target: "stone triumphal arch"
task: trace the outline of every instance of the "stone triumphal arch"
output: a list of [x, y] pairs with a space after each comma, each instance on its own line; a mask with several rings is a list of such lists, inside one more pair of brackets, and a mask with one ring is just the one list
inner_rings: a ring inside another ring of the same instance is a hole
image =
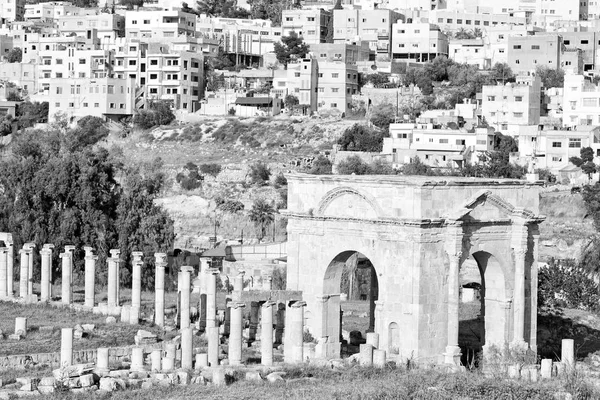
[[438, 362], [459, 363], [459, 272], [462, 264], [470, 257], [476, 261], [481, 274], [482, 312], [485, 316], [485, 346], [515, 346], [536, 349], [536, 337], [538, 224], [544, 220], [539, 214], [539, 184], [523, 181], [467, 178], [380, 176], [317, 176], [295, 174], [288, 176], [288, 261], [287, 284], [289, 290], [301, 290], [307, 304], [306, 323], [314, 337], [327, 342], [327, 357], [337, 357], [340, 351], [340, 281], [344, 263], [350, 255], [358, 252], [370, 260], [378, 283], [377, 298], [373, 305], [374, 313], [373, 329], [379, 336], [380, 347], [401, 357]]

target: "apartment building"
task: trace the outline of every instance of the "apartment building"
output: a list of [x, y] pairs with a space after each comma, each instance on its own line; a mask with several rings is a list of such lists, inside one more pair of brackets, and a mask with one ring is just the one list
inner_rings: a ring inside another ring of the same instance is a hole
[[178, 36], [196, 36], [196, 15], [178, 11], [142, 10], [140, 11], [127, 11], [125, 14], [125, 34], [127, 38], [136, 39], [148, 39], [155, 38], [159, 39], [168, 38], [172, 38]]
[[200, 16], [197, 21], [197, 32], [200, 37], [217, 41], [222, 47], [225, 54], [234, 54], [239, 64], [251, 65], [255, 63], [261, 64], [263, 60], [262, 56], [266, 53], [270, 53], [274, 51], [274, 44], [280, 41], [282, 27], [273, 27], [270, 20], [256, 20], [225, 18], [209, 18], [205, 16]]
[[325, 43], [328, 35], [328, 29], [330, 20], [332, 16], [331, 12], [321, 9], [314, 10], [292, 9], [292, 10], [282, 10], [282, 21], [281, 23], [282, 35], [287, 36], [293, 31], [303, 38], [304, 42], [308, 44], [312, 44]]
[[327, 43], [313, 44], [309, 46], [311, 54], [320, 62], [325, 61], [333, 62], [336, 61], [341, 61], [350, 64], [355, 64], [362, 61], [368, 61], [374, 59], [374, 52], [370, 50], [368, 42], [361, 42], [358, 44], [336, 43]]
[[526, 26], [526, 18], [523, 12], [520, 14], [512, 12], [499, 14], [501, 13], [468, 12], [458, 9], [437, 9], [429, 12], [429, 22], [438, 25], [441, 30], [445, 32], [455, 32], [462, 29], [473, 32], [476, 28], [482, 31], [492, 27], [506, 25], [515, 25]]
[[288, 64], [287, 69], [279, 69], [274, 71], [273, 82], [273, 87], [271, 91], [271, 96], [275, 98], [285, 99], [286, 95], [293, 95], [298, 98], [300, 106], [304, 106], [311, 112], [317, 111], [317, 106], [318, 68], [317, 59], [305, 58], [296, 63]]
[[477, 65], [481, 69], [488, 69], [493, 65], [492, 62], [493, 56], [489, 45], [484, 44], [484, 41], [481, 37], [476, 39], [465, 39], [461, 40], [451, 39], [449, 41], [449, 52], [448, 57], [453, 60], [459, 63], [465, 63], [471, 65]]
[[482, 96], [481, 111], [482, 115], [490, 126], [503, 133], [515, 133], [516, 126], [531, 125], [538, 125], [540, 121], [541, 83], [539, 77], [531, 75], [518, 77], [516, 83], [510, 83], [494, 85], [484, 85], [482, 88]]
[[21, 94], [26, 95], [37, 92], [39, 88], [38, 67], [36, 64], [28, 63], [12, 63], [2, 62], [0, 65], [0, 80], [11, 82], [21, 89]]
[[[598, 57], [600, 57], [600, 36], [597, 32], [589, 31], [578, 31], [576, 32], [561, 32], [560, 34], [562, 38], [565, 50], [572, 50], [576, 49], [582, 52], [583, 71], [595, 69], [595, 66], [598, 65]], [[562, 67], [568, 67], [565, 62]]]
[[334, 43], [344, 43], [348, 41], [352, 42], [367, 41], [371, 50], [375, 51], [379, 58], [391, 57], [392, 51], [392, 25], [399, 21], [403, 20], [403, 16], [397, 12], [385, 9], [371, 10], [364, 10], [344, 9], [344, 10], [333, 10], [333, 37]]
[[561, 55], [563, 47], [562, 38], [559, 34], [545, 33], [528, 36], [508, 36], [508, 53], [507, 62], [515, 74], [528, 73], [536, 70], [537, 66], [545, 66], [553, 69], [561, 67]]
[[579, 125], [600, 125], [600, 87], [592, 82], [583, 75], [577, 75], [567, 74], [565, 77], [563, 97], [563, 125], [566, 127], [575, 127]]
[[532, 17], [533, 23], [536, 26], [544, 28], [551, 26], [555, 21], [566, 20], [578, 21], [577, 20], [587, 19], [587, 5], [588, 1], [574, 0], [562, 0], [558, 1], [554, 0], [536, 0], [536, 10]]
[[49, 120], [55, 119], [58, 114], [65, 114], [71, 122], [88, 115], [116, 120], [133, 115], [135, 108], [134, 98], [135, 94], [135, 82], [131, 79], [118, 79], [105, 76], [100, 78], [52, 78], [45, 81], [47, 85], [42, 93], [32, 96], [34, 101], [47, 101], [49, 105]]
[[43, 22], [54, 22], [60, 18], [65, 16], [84, 15], [89, 15], [98, 13], [96, 9], [86, 9], [75, 6], [70, 2], [59, 2], [43, 2], [35, 4], [26, 4], [24, 10], [24, 19], [28, 21]]
[[22, 21], [24, 17], [25, 11], [25, 0], [0, 0], [0, 26], [8, 22], [17, 21]]
[[436, 25], [425, 23], [412, 23], [408, 24], [399, 22], [392, 25], [393, 36], [392, 39], [392, 58], [399, 59], [409, 60], [417, 62], [427, 62], [439, 56], [448, 56], [448, 39], [446, 35], [440, 31]]
[[94, 35], [100, 39], [109, 40], [115, 40], [116, 38], [125, 36], [125, 17], [118, 14], [100, 13], [93, 15], [70, 15], [60, 17], [58, 21], [58, 27], [61, 34], [65, 36], [69, 36], [73, 35], [85, 37], [89, 39]]
[[318, 82], [317, 111], [328, 109], [337, 109], [345, 113], [352, 107], [352, 96], [358, 94], [358, 71], [356, 65], [348, 64], [341, 61], [318, 61]]
[[448, 129], [432, 124], [410, 123], [394, 123], [389, 126], [390, 137], [384, 138], [382, 153], [392, 156], [392, 162], [395, 167], [410, 162], [415, 156], [428, 165], [439, 168], [459, 168], [470, 162], [478, 162], [478, 155], [494, 149], [495, 132], [486, 128], [477, 128], [473, 133], [463, 129]]

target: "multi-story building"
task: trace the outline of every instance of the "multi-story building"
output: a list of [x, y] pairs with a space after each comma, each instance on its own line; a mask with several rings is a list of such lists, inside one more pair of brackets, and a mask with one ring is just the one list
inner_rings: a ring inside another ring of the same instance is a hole
[[73, 35], [89, 38], [93, 35], [92, 31], [96, 31], [95, 36], [101, 39], [108, 40], [114, 40], [125, 35], [125, 17], [118, 14], [100, 13], [95, 15], [72, 15], [60, 17], [58, 21], [58, 28], [62, 35], [67, 36]]
[[398, 21], [403, 20], [403, 16], [397, 12], [385, 9], [371, 10], [364, 10], [344, 9], [344, 10], [333, 10], [333, 37], [334, 43], [339, 43], [363, 41], [368, 41], [371, 50], [376, 51], [377, 57], [391, 57], [392, 51], [392, 25]]
[[22, 21], [24, 17], [25, 11], [25, 0], [0, 0], [0, 25], [13, 21]]
[[320, 62], [325, 61], [341, 61], [350, 64], [355, 64], [361, 61], [368, 61], [374, 58], [374, 52], [371, 51], [367, 42], [360, 42], [359, 44], [335, 43], [329, 43], [313, 44], [309, 46], [311, 54]]
[[459, 63], [466, 63], [472, 65], [476, 65], [481, 69], [487, 69], [491, 68], [493, 56], [492, 57], [490, 46], [485, 44], [483, 38], [479, 38], [475, 39], [464, 39], [460, 40], [454, 39], [449, 39], [449, 58]]
[[532, 17], [533, 23], [536, 26], [544, 28], [551, 26], [555, 21], [566, 20], [576, 21], [582, 19], [587, 19], [587, 1], [573, 0], [563, 0], [559, 1], [545, 0], [536, 0], [536, 10]]
[[446, 9], [437, 9], [429, 12], [429, 22], [438, 25], [441, 30], [445, 32], [455, 32], [461, 29], [469, 31], [473, 31], [477, 29], [481, 31], [486, 30], [491, 27], [506, 25], [517, 25], [526, 26], [526, 18], [524, 14], [520, 15], [513, 13], [487, 13], [479, 11], [467, 12], [463, 10], [457, 9], [450, 10]]
[[98, 9], [88, 9], [75, 6], [70, 2], [56, 1], [54, 2], [43, 2], [35, 4], [29, 4], [25, 5], [24, 15], [24, 19], [28, 21], [43, 22], [55, 22], [60, 18], [67, 16], [77, 16], [94, 15], [98, 13]]
[[519, 76], [516, 83], [512, 83], [493, 85], [485, 85], [482, 89], [482, 98], [481, 109], [482, 115], [490, 126], [503, 133], [515, 133], [516, 127], [526, 125], [538, 125], [540, 121], [541, 83], [539, 77], [532, 75], [530, 76]]
[[399, 59], [412, 60], [418, 62], [427, 62], [439, 56], [448, 56], [448, 39], [446, 35], [440, 31], [437, 26], [427, 23], [395, 23], [392, 28], [393, 32], [392, 41], [392, 58]]
[[305, 43], [310, 44], [325, 43], [328, 35], [328, 27], [332, 16], [331, 12], [320, 9], [314, 10], [292, 9], [292, 10], [282, 10], [282, 34], [287, 37], [293, 31], [303, 38]]
[[515, 73], [528, 73], [536, 70], [537, 66], [545, 66], [552, 69], [560, 68], [561, 64], [561, 55], [563, 46], [562, 39], [558, 34], [546, 33], [548, 34], [538, 34], [531, 36], [508, 36], [508, 53], [507, 62], [511, 68]]
[[497, 63], [508, 63], [508, 38], [512, 36], [527, 36], [528, 32], [527, 27], [522, 25], [497, 25], [485, 29], [485, 34], [483, 38], [484, 43], [489, 47], [489, 54], [491, 57], [491, 64], [493, 65]]
[[196, 15], [178, 11], [142, 10], [140, 11], [127, 11], [125, 15], [125, 23], [126, 37], [128, 38], [141, 40], [154, 38], [158, 39], [171, 38], [178, 36], [196, 36]]
[[600, 87], [592, 82], [583, 75], [576, 75], [568, 74], [565, 76], [563, 98], [563, 125], [566, 127], [574, 127], [580, 125], [600, 125]]
[[39, 90], [38, 65], [31, 63], [8, 63], [4, 62], [0, 64], [0, 80], [10, 82], [16, 85], [21, 90], [21, 94], [25, 96], [31, 93], [35, 93]]
[[347, 64], [341, 61], [320, 61], [318, 64], [318, 96], [317, 100], [318, 104], [317, 111], [333, 108], [337, 109], [345, 113], [352, 107], [352, 96], [358, 94], [358, 72], [355, 64]]
[[[596, 32], [576, 31], [578, 32], [562, 32], [560, 33], [566, 50], [576, 49], [581, 50], [583, 59], [583, 71], [595, 69], [595, 66], [598, 65], [598, 57], [600, 57], [600, 35]], [[568, 65], [563, 65], [561, 66], [565, 67]]]
[[288, 95], [292, 95], [298, 98], [300, 106], [304, 106], [311, 112], [317, 111], [317, 104], [318, 70], [317, 59], [305, 58], [296, 63], [288, 64], [287, 69], [279, 69], [274, 71], [273, 84], [271, 95], [276, 98], [284, 99]]
[[446, 168], [459, 168], [468, 163], [477, 162], [479, 153], [490, 151], [494, 149], [495, 133], [487, 128], [478, 128], [473, 131], [462, 129], [453, 129], [443, 128], [430, 124], [408, 123], [394, 123], [389, 126], [390, 137], [384, 139], [382, 154], [391, 155], [393, 165], [397, 166], [410, 162], [413, 158], [417, 157], [423, 162], [433, 167]]

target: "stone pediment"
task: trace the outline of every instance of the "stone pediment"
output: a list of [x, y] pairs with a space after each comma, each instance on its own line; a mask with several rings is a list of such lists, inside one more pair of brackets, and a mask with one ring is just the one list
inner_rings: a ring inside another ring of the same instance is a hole
[[450, 215], [446, 216], [448, 219], [468, 221], [470, 220], [485, 221], [520, 218], [525, 219], [530, 219], [535, 218], [535, 214], [528, 210], [516, 207], [490, 191], [484, 191], [469, 200], [459, 209]]

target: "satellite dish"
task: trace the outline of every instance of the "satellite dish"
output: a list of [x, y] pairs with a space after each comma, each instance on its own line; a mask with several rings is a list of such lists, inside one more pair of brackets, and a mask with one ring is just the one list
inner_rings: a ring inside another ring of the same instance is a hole
[[371, 67], [372, 70], [377, 70], [377, 68], [376, 64], [373, 64]]

